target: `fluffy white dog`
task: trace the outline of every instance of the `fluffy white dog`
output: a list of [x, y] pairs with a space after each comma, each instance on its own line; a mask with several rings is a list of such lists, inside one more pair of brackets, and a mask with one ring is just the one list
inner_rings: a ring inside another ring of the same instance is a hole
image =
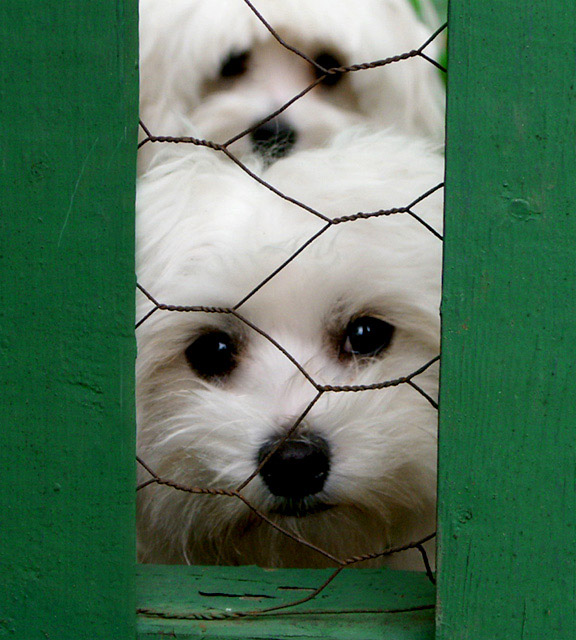
[[[296, 258], [236, 308], [238, 314], [156, 309], [138, 329], [137, 390], [139, 456], [161, 477], [185, 486], [235, 490], [264, 463], [262, 468], [240, 493], [274, 523], [339, 558], [377, 551], [423, 537], [434, 530], [437, 414], [432, 404], [408, 383], [365, 391], [324, 390], [285, 443], [280, 443], [319, 392], [316, 385], [369, 385], [408, 376], [439, 354], [441, 241], [408, 213], [341, 221], [326, 228], [326, 221], [271, 192], [211, 150], [178, 148], [177, 156], [160, 163], [141, 180], [138, 196], [138, 281], [158, 302], [173, 305], [234, 308], [312, 236], [321, 232]], [[420, 141], [384, 134], [347, 136], [322, 149], [294, 153], [263, 170], [262, 177], [330, 219], [408, 205], [442, 180], [443, 160]], [[142, 561], [165, 563], [215, 563], [321, 567], [335, 564], [329, 558], [290, 539], [264, 522], [237, 497], [192, 494], [152, 483], [139, 492], [139, 542]], [[414, 213], [440, 231], [442, 197], [438, 190], [414, 206]], [[438, 370], [435, 363], [413, 381], [431, 396], [436, 397]], [[423, 568], [417, 550], [386, 559], [394, 567]], [[150, 311], [151, 301], [140, 295], [139, 317]], [[273, 338], [303, 368], [312, 381], [267, 336]], [[141, 481], [151, 478], [142, 468]]]
[[[155, 136], [195, 136], [223, 143], [274, 112], [322, 75], [318, 67], [281, 46], [243, 0], [140, 0], [140, 35], [141, 119]], [[402, 132], [442, 135], [443, 90], [437, 69], [423, 58], [412, 58], [385, 67], [327, 76], [322, 83], [273, 120], [231, 145], [231, 152], [244, 156], [255, 150], [270, 158], [279, 157], [292, 150], [321, 146], [337, 132], [354, 124], [371, 122], [379, 128], [393, 126]], [[318, 65], [326, 69], [383, 59], [419, 48], [429, 37], [433, 29], [420, 21], [408, 0], [255, 0], [256, 7], [286, 42], [302, 51]], [[160, 145], [147, 143], [142, 150], [140, 169], [145, 169]], [[428, 56], [437, 57], [437, 42], [425, 49]], [[420, 0], [425, 12], [432, 13], [428, 0]]]

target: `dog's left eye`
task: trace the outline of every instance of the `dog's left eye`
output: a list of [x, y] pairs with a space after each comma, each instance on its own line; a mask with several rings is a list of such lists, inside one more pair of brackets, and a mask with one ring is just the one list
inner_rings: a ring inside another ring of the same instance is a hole
[[193, 343], [189, 345], [185, 352], [186, 359], [193, 370], [199, 375], [204, 378], [222, 377], [230, 373], [236, 365], [238, 352], [237, 345], [231, 336], [224, 332], [218, 331], [213, 331], [199, 336]]
[[[315, 62], [325, 69], [337, 68], [342, 66], [341, 62], [330, 53], [321, 53], [315, 58]], [[321, 83], [323, 86], [332, 87], [338, 84], [342, 79], [344, 75], [342, 72], [337, 72], [325, 76]], [[315, 72], [317, 79], [324, 74], [317, 68], [315, 68]]]
[[346, 328], [344, 340], [342, 346], [342, 352], [349, 355], [370, 356], [376, 356], [390, 344], [394, 331], [394, 327], [384, 320], [368, 316], [357, 318], [350, 322]]
[[224, 78], [229, 78], [241, 76], [247, 71], [250, 54], [248, 50], [240, 53], [231, 53], [227, 59], [223, 63], [220, 69], [220, 76]]

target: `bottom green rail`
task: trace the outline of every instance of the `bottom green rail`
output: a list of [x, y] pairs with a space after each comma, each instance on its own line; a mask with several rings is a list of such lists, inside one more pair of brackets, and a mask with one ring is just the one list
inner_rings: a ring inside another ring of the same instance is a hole
[[435, 589], [424, 573], [375, 569], [345, 569], [321, 592], [312, 599], [291, 607], [259, 614], [250, 613], [278, 607], [301, 600], [310, 595], [330, 577], [332, 570], [268, 570], [257, 567], [218, 567], [139, 565], [137, 569], [138, 611], [138, 640], [209, 638], [218, 640], [253, 639], [321, 638], [325, 640], [432, 640], [434, 636], [434, 611]]

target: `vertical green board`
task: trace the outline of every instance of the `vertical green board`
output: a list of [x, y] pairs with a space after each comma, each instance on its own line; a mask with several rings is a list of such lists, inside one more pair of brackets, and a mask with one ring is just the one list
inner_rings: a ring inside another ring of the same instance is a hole
[[573, 640], [576, 636], [575, 594], [576, 584], [576, 140], [576, 4], [559, 0], [534, 2], [452, 0], [450, 6], [445, 254], [440, 442], [438, 632], [439, 640]]
[[0, 388], [0, 637], [22, 640], [126, 640], [134, 638], [134, 454], [133, 223], [137, 113], [137, 2], [111, 2], [4, 0], [0, 5], [0, 147], [2, 210], [0, 221]]

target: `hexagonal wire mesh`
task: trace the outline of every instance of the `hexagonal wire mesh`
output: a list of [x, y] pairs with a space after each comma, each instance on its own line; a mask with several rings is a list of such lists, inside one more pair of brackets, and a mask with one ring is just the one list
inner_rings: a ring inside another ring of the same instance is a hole
[[415, 211], [418, 204], [443, 188], [443, 183], [430, 185], [429, 189], [409, 202], [399, 202], [396, 207], [367, 212], [352, 211], [347, 215], [332, 217], [269, 183], [260, 176], [230, 149], [234, 143], [247, 137], [260, 127], [274, 119], [328, 78], [345, 74], [370, 73], [370, 69], [399, 64], [413, 58], [419, 58], [445, 72], [444, 67], [427, 54], [427, 49], [445, 32], [445, 24], [432, 33], [418, 48], [383, 59], [327, 68], [284, 39], [249, 0], [239, 0], [268, 31], [279, 46], [302, 58], [315, 69], [316, 79], [272, 113], [222, 143], [188, 136], [166, 136], [160, 131], [151, 131], [145, 122], [139, 123], [145, 135], [139, 146], [155, 144], [185, 144], [208, 148], [225, 156], [250, 178], [276, 195], [322, 221], [320, 229], [304, 241], [277, 267], [233, 305], [226, 307], [203, 306], [192, 300], [190, 305], [171, 304], [169, 300], [161, 300], [154, 292], [154, 282], [138, 282], [138, 290], [151, 304], [150, 310], [137, 321], [137, 329], [158, 313], [214, 314], [230, 316], [249, 330], [260, 335], [293, 365], [314, 390], [315, 394], [284, 434], [256, 463], [252, 472], [235, 488], [215, 486], [190, 486], [160, 474], [142, 457], [138, 456], [138, 463], [149, 476], [136, 487], [139, 492], [152, 485], [166, 486], [177, 492], [214, 496], [215, 501], [221, 496], [240, 502], [265, 526], [271, 527], [281, 534], [327, 559], [335, 568], [328, 578], [312, 592], [287, 604], [250, 611], [187, 615], [188, 618], [215, 619], [261, 615], [303, 603], [315, 597], [329, 585], [344, 568], [358, 565], [363, 562], [393, 555], [408, 549], [418, 549], [422, 558], [422, 566], [431, 581], [435, 578], [423, 544], [435, 537], [435, 532], [403, 545], [383, 549], [369, 550], [362, 554], [342, 558], [316, 545], [279, 524], [271, 515], [252, 503], [243, 492], [280, 448], [291, 439], [321, 398], [331, 394], [365, 393], [405, 385], [410, 387], [437, 410], [437, 400], [419, 385], [418, 377], [439, 361], [439, 354], [407, 374], [371, 384], [322, 384], [272, 335], [262, 329], [243, 313], [243, 307], [267, 284], [274, 285], [274, 280], [309, 247], [340, 225], [362, 224], [362, 220], [402, 215], [409, 216], [441, 242], [442, 234]]

